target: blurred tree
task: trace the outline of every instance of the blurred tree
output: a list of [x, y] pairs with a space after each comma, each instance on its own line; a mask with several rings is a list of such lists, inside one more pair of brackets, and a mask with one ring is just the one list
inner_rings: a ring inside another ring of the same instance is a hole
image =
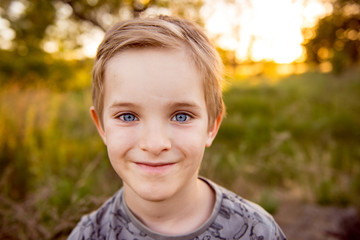
[[[10, 48], [1, 50], [0, 46], [0, 53], [3, 57], [0, 61], [0, 83], [17, 80], [24, 80], [24, 77], [29, 77], [28, 73], [32, 72], [33, 79], [43, 80], [48, 79], [50, 73], [47, 66], [54, 62], [53, 55], [49, 54], [45, 51], [44, 44], [49, 41], [56, 42], [58, 47], [52, 52], [56, 54], [67, 51], [70, 52], [81, 48], [84, 43], [79, 40], [84, 33], [88, 33], [95, 29], [103, 32], [115, 22], [122, 19], [139, 17], [143, 13], [147, 11], [151, 13], [156, 13], [171, 14], [189, 18], [201, 23], [199, 11], [203, 3], [202, 0], [179, 0], [177, 1], [165, 0], [52, 0], [0, 0], [0, 20], [3, 19], [14, 33], [14, 37]], [[26, 79], [24, 82], [28, 83], [30, 79]]]
[[340, 73], [346, 69], [360, 63], [360, 0], [333, 0], [333, 13], [321, 19], [315, 28], [314, 37], [308, 40], [305, 44], [307, 55], [307, 60], [310, 62], [314, 62], [318, 64], [326, 62], [330, 62], [334, 73]]

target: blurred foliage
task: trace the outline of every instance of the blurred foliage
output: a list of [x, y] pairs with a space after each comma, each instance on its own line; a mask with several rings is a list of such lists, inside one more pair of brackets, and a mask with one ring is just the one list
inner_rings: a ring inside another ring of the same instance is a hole
[[[249, 199], [258, 202], [271, 212], [275, 212], [279, 206], [278, 191], [291, 195], [293, 192], [300, 193], [304, 201], [315, 201], [322, 204], [349, 205], [358, 205], [360, 201], [360, 105], [359, 99], [360, 91], [360, 70], [354, 70], [340, 76], [336, 76], [314, 73], [290, 76], [275, 85], [266, 83], [271, 81], [263, 76], [257, 76], [257, 85], [231, 78], [232, 87], [227, 90], [224, 96], [228, 113], [211, 148], [206, 150], [202, 167], [201, 174]], [[90, 119], [88, 109], [91, 104], [90, 87], [74, 89], [70, 91], [56, 91], [42, 87], [22, 89], [15, 85], [0, 89], [0, 239], [65, 239], [68, 234], [84, 213], [94, 210], [121, 186], [120, 180], [113, 170], [107, 158], [106, 149]], [[69, 80], [76, 82], [78, 76], [72, 75]]]
[[[126, 18], [137, 17], [143, 12], [150, 8], [162, 8], [167, 9], [174, 14], [185, 17], [191, 17], [195, 20], [200, 21], [197, 11], [203, 5], [201, 0], [193, 1], [183, 0], [174, 2], [167, 0], [112, 0], [63, 0], [1, 0], [0, 7], [5, 11], [1, 11], [1, 17], [9, 21], [11, 27], [16, 33], [16, 47], [22, 45], [38, 47], [39, 42], [45, 37], [47, 28], [55, 23], [57, 15], [61, 9], [70, 12], [70, 19], [77, 23], [86, 22], [105, 31], [111, 25], [116, 21]], [[12, 8], [16, 8], [19, 3], [24, 7], [23, 11], [15, 14]], [[61, 30], [66, 31], [66, 29]]]
[[79, 60], [71, 60], [65, 61], [62, 59], [58, 59], [53, 56], [42, 51], [35, 50], [25, 56], [22, 56], [15, 52], [4, 50], [0, 50], [0, 54], [2, 57], [0, 59], [0, 86], [3, 87], [10, 84], [11, 85], [15, 83], [20, 87], [28, 87], [41, 86], [55, 90], [82, 89], [86, 86], [90, 86], [91, 72], [92, 60], [87, 59]]
[[[6, 19], [10, 22], [10, 26], [15, 32], [16, 36], [14, 42], [15, 50], [24, 53], [27, 51], [33, 52], [34, 50], [39, 48], [40, 42], [45, 35], [45, 31], [48, 26], [54, 23], [56, 14], [55, 8], [50, 1], [44, 0], [32, 1], [28, 1], [24, 2], [25, 8], [23, 13], [14, 14], [18, 10], [12, 3], [20, 3], [17, 1], [8, 0], [4, 0], [0, 2], [0, 7], [4, 10], [1, 13], [1, 17]], [[10, 10], [10, 6], [14, 7], [13, 11]]]
[[300, 189], [306, 199], [306, 193], [311, 193], [308, 197], [322, 204], [334, 204], [345, 205], [359, 202], [360, 190], [359, 186], [360, 168], [360, 152], [357, 147], [360, 143], [360, 106], [358, 99], [360, 88], [359, 69], [342, 77], [336, 77], [311, 73], [289, 77], [275, 86], [267, 85], [253, 86], [235, 85], [225, 94], [228, 116], [222, 125], [213, 147], [208, 150], [206, 155], [210, 160], [204, 160], [204, 172], [212, 178], [230, 188], [248, 195], [261, 188], [268, 189], [272, 187], [281, 186], [285, 189]]
[[[59, 85], [61, 89], [70, 84], [66, 81], [73, 72], [73, 69], [81, 69], [90, 71], [90, 62], [85, 60], [79, 62], [73, 61], [64, 61], [68, 59], [67, 54], [73, 59], [72, 54], [83, 47], [83, 43], [81, 39], [82, 34], [90, 32], [95, 29], [104, 31], [117, 21], [138, 16], [156, 10], [170, 14], [189, 18], [201, 24], [199, 10], [202, 5], [202, 0], [191, 1], [187, 0], [172, 1], [168, 0], [97, 0], [0, 0], [0, 16], [14, 33], [14, 37], [10, 48], [1, 50], [0, 69], [0, 85], [9, 82], [18, 82], [25, 85], [49, 84], [49, 78], [52, 86]], [[44, 44], [50, 41], [56, 42], [60, 48], [52, 54], [44, 52]]]
[[333, 13], [320, 20], [317, 25], [314, 34], [311, 28], [304, 31], [309, 33], [314, 36], [306, 42], [305, 45], [308, 61], [318, 63], [316, 64], [330, 62], [334, 73], [340, 73], [347, 69], [359, 64], [360, 60], [360, 0], [337, 0], [333, 2]]
[[267, 191], [275, 187], [295, 191], [300, 191], [304, 199], [313, 200], [321, 204], [336, 204], [341, 205], [356, 204], [360, 203], [360, 152], [358, 147], [360, 143], [360, 105], [358, 98], [360, 91], [360, 73], [358, 69], [346, 73], [341, 77], [311, 73], [295, 76], [287, 77], [277, 85], [272, 86], [267, 84], [259, 85], [234, 84], [225, 94], [228, 116], [224, 121], [212, 148], [208, 149], [205, 156], [203, 173], [221, 184], [246, 196], [255, 194], [255, 199], [269, 207], [271, 211], [277, 201], [265, 202], [263, 195], [257, 195], [262, 190]]
[[[65, 93], [57, 92], [42, 88], [36, 89], [20, 90], [15, 86], [1, 91], [0, 98], [0, 159], [0, 239], [54, 239], [58, 235], [66, 236], [69, 226], [73, 227], [72, 221], [78, 221], [76, 212], [88, 211], [102, 196], [119, 188], [120, 182], [111, 169], [106, 158], [105, 148], [102, 142], [98, 139], [96, 131], [93, 127], [88, 114], [88, 108], [91, 104], [90, 89]], [[94, 194], [96, 199], [91, 198], [90, 193]]]

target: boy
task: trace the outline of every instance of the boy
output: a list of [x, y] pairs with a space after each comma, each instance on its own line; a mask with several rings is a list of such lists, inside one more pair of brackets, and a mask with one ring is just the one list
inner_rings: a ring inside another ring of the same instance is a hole
[[157, 18], [135, 19], [117, 24], [107, 32], [99, 47], [93, 70], [93, 81], [92, 90], [94, 106], [89, 110], [99, 133], [107, 148], [110, 161], [114, 169], [123, 181], [123, 187], [97, 211], [83, 217], [68, 239], [227, 239], [285, 239], [284, 235], [271, 216], [266, 213], [262, 208], [203, 178], [199, 178], [198, 173], [205, 148], [210, 146], [217, 133], [225, 111], [221, 91], [221, 61], [216, 51], [202, 31], [196, 26], [184, 20], [162, 16]]

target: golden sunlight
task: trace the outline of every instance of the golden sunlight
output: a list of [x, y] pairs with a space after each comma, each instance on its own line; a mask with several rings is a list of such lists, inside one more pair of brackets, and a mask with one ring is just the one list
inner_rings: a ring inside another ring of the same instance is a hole
[[221, 47], [228, 50], [235, 50], [237, 58], [241, 61], [247, 60], [254, 61], [273, 61], [277, 63], [290, 63], [296, 61], [301, 62], [304, 58], [304, 51], [301, 45], [304, 40], [302, 33], [302, 28], [307, 27], [313, 27], [317, 19], [331, 12], [331, 5], [325, 3], [320, 0], [310, 0], [306, 1], [298, 0], [276, 0], [272, 1], [262, 0], [251, 0], [247, 1], [237, 0], [230, 1], [214, 0], [207, 0], [202, 12], [204, 19], [206, 19], [205, 26], [210, 35], [215, 39], [217, 44]]

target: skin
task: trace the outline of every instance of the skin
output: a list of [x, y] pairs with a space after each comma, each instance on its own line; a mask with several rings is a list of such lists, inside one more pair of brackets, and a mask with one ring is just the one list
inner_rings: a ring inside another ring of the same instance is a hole
[[204, 223], [211, 214], [215, 200], [215, 196], [211, 188], [205, 183], [197, 178], [205, 148], [210, 146], [215, 137], [221, 122], [222, 116], [218, 116], [214, 124], [208, 129], [208, 118], [201, 76], [189, 57], [186, 48], [177, 50], [147, 48], [149, 49], [130, 49], [115, 55], [108, 63], [105, 70], [105, 88], [103, 120], [103, 128], [100, 123], [100, 119], [92, 106], [90, 112], [97, 129], [107, 148], [110, 161], [114, 169], [121, 178], [123, 182], [125, 201], [133, 213], [146, 225], [152, 230], [163, 234], [172, 235], [184, 234], [193, 231]]

